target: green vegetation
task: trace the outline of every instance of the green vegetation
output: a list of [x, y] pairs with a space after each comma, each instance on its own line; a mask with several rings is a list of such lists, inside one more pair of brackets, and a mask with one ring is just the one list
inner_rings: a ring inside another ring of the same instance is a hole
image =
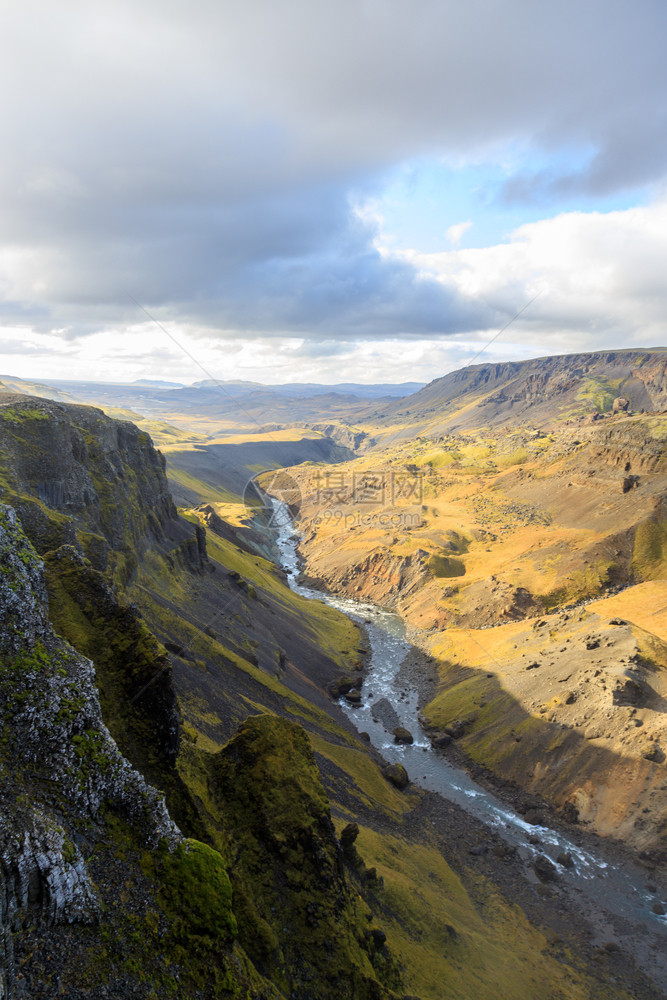
[[[477, 1000], [522, 1000], [539, 996], [549, 1000], [584, 1000], [601, 995], [592, 990], [586, 975], [563, 961], [562, 949], [550, 948], [544, 936], [530, 925], [521, 909], [505, 901], [482, 876], [472, 875], [463, 880], [447, 864], [440, 849], [433, 845], [378, 832], [362, 825], [357, 843], [365, 862], [374, 866], [385, 885], [375, 891], [374, 905], [381, 914], [389, 946], [402, 962], [407, 989], [425, 1000], [456, 1000], [473, 997]], [[619, 989], [617, 998], [629, 996]]]
[[511, 452], [506, 454], [500, 454], [497, 460], [498, 466], [503, 469], [506, 469], [514, 466], [523, 464], [529, 460], [529, 454], [525, 446], [520, 446]]
[[184, 947], [191, 947], [193, 935], [206, 940], [210, 949], [216, 948], [222, 943], [229, 943], [237, 935], [237, 924], [232, 912], [232, 889], [221, 855], [209, 846], [194, 840], [187, 840], [172, 852], [163, 850], [158, 862], [158, 868], [160, 883], [159, 900], [163, 909], [169, 916], [170, 935]]
[[191, 503], [241, 503], [241, 498], [220, 486], [197, 477], [174, 463], [167, 453], [167, 473], [168, 479], [189, 492], [192, 496]]
[[173, 768], [176, 749], [174, 738], [168, 736], [178, 718], [171, 688], [171, 667], [165, 651], [133, 608], [114, 601], [101, 574], [66, 553], [57, 551], [46, 556], [45, 567], [51, 619], [56, 631], [81, 653], [94, 661], [103, 718], [120, 749], [154, 784], [166, 793], [170, 809], [178, 822], [196, 823], [188, 795]]
[[353, 652], [360, 644], [359, 630], [349, 617], [322, 602], [309, 600], [293, 592], [278, 574], [274, 564], [261, 556], [251, 555], [239, 549], [232, 543], [209, 532], [207, 536], [207, 548], [210, 558], [217, 560], [229, 571], [236, 572], [253, 587], [256, 593], [268, 592], [276, 602], [280, 612], [294, 619], [302, 634], [308, 635], [313, 643], [325, 650], [345, 673], [359, 657]]
[[633, 554], [631, 566], [636, 579], [641, 580], [657, 579], [664, 577], [667, 571], [667, 522], [651, 517], [637, 526], [635, 537]]
[[584, 380], [577, 394], [577, 399], [587, 404], [588, 408], [593, 408], [599, 413], [605, 413], [611, 411], [614, 399], [618, 396], [620, 380], [608, 381], [589, 376]]
[[209, 785], [217, 815], [224, 818], [240, 943], [260, 969], [289, 994], [303, 995], [308, 983], [317, 983], [317, 997], [337, 1000], [342, 996], [365, 1000], [388, 995], [378, 988], [378, 979], [391, 989], [401, 985], [396, 965], [369, 930], [366, 905], [352, 889], [342, 869], [328, 804], [306, 732], [278, 716], [249, 717], [229, 744], [211, 759]]
[[432, 555], [428, 562], [428, 568], [435, 577], [440, 578], [453, 578], [465, 575], [465, 565], [461, 560], [447, 556], [436, 555]]
[[15, 425], [22, 424], [28, 421], [42, 421], [49, 420], [49, 414], [42, 409], [26, 407], [17, 410], [15, 407], [4, 406], [0, 408], [0, 420]]
[[573, 604], [592, 597], [598, 596], [604, 592], [607, 586], [617, 578], [619, 567], [615, 561], [600, 559], [593, 564], [570, 574], [565, 578], [560, 586], [540, 596], [545, 610], [551, 611], [568, 604]]
[[[330, 797], [339, 803], [338, 808], [343, 808], [348, 813], [350, 806], [340, 806], [351, 797], [356, 800], [358, 809], [371, 808], [375, 811], [381, 811], [389, 816], [400, 817], [414, 805], [414, 799], [411, 794], [397, 791], [383, 776], [378, 765], [371, 759], [366, 751], [357, 747], [343, 746], [316, 735], [311, 735], [311, 742], [317, 754], [336, 766], [338, 773], [332, 776], [329, 766], [327, 781]], [[356, 819], [356, 814], [350, 814], [350, 819]]]

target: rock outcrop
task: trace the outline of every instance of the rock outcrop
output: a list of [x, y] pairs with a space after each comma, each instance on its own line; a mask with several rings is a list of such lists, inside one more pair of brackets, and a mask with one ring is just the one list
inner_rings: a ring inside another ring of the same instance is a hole
[[[22, 530], [14, 509], [0, 506], [0, 769], [2, 777], [2, 799], [0, 803], [0, 919], [6, 947], [10, 932], [19, 930], [27, 920], [50, 924], [94, 921], [99, 914], [99, 900], [79, 845], [84, 827], [103, 824], [103, 816], [108, 809], [133, 826], [150, 847], [162, 841], [175, 846], [181, 835], [170, 818], [161, 795], [123, 758], [103, 722], [94, 677], [94, 665], [55, 635], [49, 621], [43, 565]], [[9, 953], [4, 995], [11, 996], [15, 976]]]
[[16, 508], [26, 533], [40, 553], [63, 544], [75, 544], [78, 539], [98, 569], [105, 569], [111, 549], [124, 553], [128, 573], [152, 541], [161, 539], [177, 525], [177, 513], [167, 487], [164, 457], [154, 448], [148, 435], [129, 422], [112, 420], [93, 407], [64, 404], [37, 398], [2, 394], [0, 398], [0, 447], [3, 457], [0, 479], [5, 501]]

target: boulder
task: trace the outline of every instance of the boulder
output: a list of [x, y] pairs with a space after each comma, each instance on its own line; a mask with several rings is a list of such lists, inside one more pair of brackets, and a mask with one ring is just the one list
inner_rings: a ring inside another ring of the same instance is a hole
[[465, 734], [465, 724], [460, 720], [457, 719], [445, 727], [445, 733], [453, 739], [459, 739]]
[[571, 854], [568, 852], [560, 852], [556, 858], [556, 862], [563, 867], [570, 869], [574, 867], [574, 861]]
[[516, 846], [503, 843], [494, 845], [493, 849], [493, 853], [495, 857], [503, 860], [507, 860], [516, 857], [517, 853]]
[[397, 744], [409, 745], [413, 743], [414, 739], [411, 733], [405, 728], [400, 725], [393, 729], [394, 741]]
[[544, 855], [538, 854], [534, 862], [534, 870], [538, 878], [543, 882], [554, 882], [557, 878], [557, 870], [553, 863]]
[[359, 826], [355, 823], [350, 823], [341, 831], [340, 840], [343, 850], [349, 849], [349, 848], [356, 840], [359, 834]]
[[382, 772], [386, 780], [387, 780], [396, 787], [400, 789], [404, 789], [410, 783], [406, 769], [400, 764], [393, 764], [385, 767]]
[[645, 700], [645, 694], [641, 682], [632, 678], [626, 677], [619, 681], [612, 693], [613, 705], [638, 706], [643, 704]]
[[351, 690], [354, 686], [354, 681], [348, 676], [339, 678], [331, 683], [328, 688], [329, 694], [334, 698], [338, 698]]
[[566, 802], [561, 809], [561, 817], [567, 822], [573, 824], [578, 823], [579, 819], [579, 811], [576, 805], [572, 802]]
[[343, 854], [347, 861], [356, 868], [362, 867], [363, 863], [355, 845], [359, 832], [359, 826], [355, 823], [349, 823], [342, 831], [340, 837], [340, 841]]
[[612, 413], [625, 412], [627, 411], [630, 405], [630, 401], [624, 397], [616, 397], [613, 402], [612, 407]]
[[374, 721], [382, 724], [389, 731], [400, 725], [400, 720], [398, 715], [393, 707], [387, 698], [382, 698], [371, 706], [371, 714]]

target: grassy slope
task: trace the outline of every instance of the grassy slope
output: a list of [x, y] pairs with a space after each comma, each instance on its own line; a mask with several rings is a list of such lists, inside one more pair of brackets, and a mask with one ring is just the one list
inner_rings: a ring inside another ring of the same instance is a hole
[[[453, 535], [467, 542], [462, 567], [451, 573], [434, 573], [443, 583], [424, 576], [409, 593], [376, 593], [374, 598], [392, 601], [407, 619], [422, 628], [472, 614], [476, 590], [494, 575], [513, 588], [524, 587], [550, 607], [599, 594], [611, 578], [633, 575], [640, 580], [664, 577], [667, 566], [666, 527], [653, 511], [666, 473], [642, 475], [642, 491], [621, 495], [622, 468], [601, 470], [596, 480], [587, 479], [585, 429], [549, 435], [518, 431], [500, 438], [484, 434], [433, 442], [423, 438], [384, 452], [375, 452], [335, 469], [346, 480], [342, 503], [327, 503], [324, 493], [326, 470], [294, 469], [305, 495], [301, 513], [303, 532], [316, 529], [317, 541], [305, 546], [311, 574], [341, 573], [372, 551], [405, 559], [420, 549], [436, 560], [451, 557]], [[376, 503], [352, 495], [352, 486], [365, 472], [381, 479], [385, 487]], [[653, 426], [653, 418], [632, 420], [637, 433], [659, 441], [664, 428]], [[412, 478], [414, 493], [390, 502], [391, 484]], [[616, 535], [636, 530], [634, 550], [619, 557]], [[448, 577], [460, 576], [452, 593]], [[355, 581], [367, 593], [368, 581]]]

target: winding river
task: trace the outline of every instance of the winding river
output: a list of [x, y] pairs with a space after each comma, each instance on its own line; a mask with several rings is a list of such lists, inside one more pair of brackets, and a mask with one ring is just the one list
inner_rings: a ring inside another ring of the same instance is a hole
[[[609, 913], [609, 927], [613, 927], [620, 916], [653, 941], [653, 946], [646, 942], [652, 953], [646, 964], [656, 965], [655, 940], [661, 938], [659, 951], [665, 952], [664, 932], [667, 928], [667, 917], [656, 916], [651, 909], [657, 898], [646, 889], [647, 874], [640, 868], [620, 867], [605, 860], [596, 846], [594, 853], [560, 833], [547, 827], [531, 825], [490, 792], [476, 783], [468, 774], [433, 749], [418, 720], [418, 695], [398, 680], [401, 664], [410, 650], [403, 622], [398, 615], [372, 605], [310, 588], [300, 582], [300, 562], [297, 552], [298, 541], [289, 509], [282, 501], [272, 499], [274, 527], [282, 564], [292, 590], [310, 599], [323, 601], [342, 611], [358, 623], [363, 623], [370, 643], [370, 660], [364, 678], [361, 705], [353, 707], [342, 700], [341, 706], [357, 729], [368, 733], [372, 743], [387, 761], [403, 763], [412, 782], [453, 802], [501, 835], [530, 867], [540, 852], [556, 864], [559, 885], [567, 885], [597, 910], [603, 909]], [[412, 745], [394, 744], [392, 729], [399, 724], [409, 730], [415, 739]], [[572, 868], [561, 867], [555, 860], [561, 852], [569, 854], [573, 862]], [[388, 702], [395, 713], [388, 728], [380, 721]], [[665, 955], [665, 974], [667, 978], [667, 959]]]

